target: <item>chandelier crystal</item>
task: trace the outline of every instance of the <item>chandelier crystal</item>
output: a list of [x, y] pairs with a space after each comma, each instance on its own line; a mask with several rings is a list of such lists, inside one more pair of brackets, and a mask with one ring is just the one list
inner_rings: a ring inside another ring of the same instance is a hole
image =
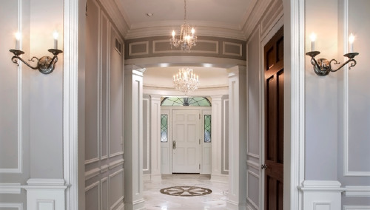
[[187, 68], [181, 68], [177, 74], [173, 75], [173, 81], [176, 88], [176, 89], [185, 93], [185, 95], [189, 92], [193, 91], [197, 89], [198, 89], [199, 81], [199, 76], [193, 73], [193, 69]]
[[173, 29], [172, 34], [172, 38], [170, 39], [171, 49], [173, 48], [171, 47], [176, 47], [176, 48], [180, 46], [182, 51], [183, 50], [189, 52], [192, 47], [196, 45], [197, 37], [196, 35], [195, 37], [195, 29], [188, 24], [186, 20], [187, 15], [186, 10], [186, 0], [184, 0], [184, 22], [181, 26], [180, 34], [177, 36], [176, 37], [176, 33]]

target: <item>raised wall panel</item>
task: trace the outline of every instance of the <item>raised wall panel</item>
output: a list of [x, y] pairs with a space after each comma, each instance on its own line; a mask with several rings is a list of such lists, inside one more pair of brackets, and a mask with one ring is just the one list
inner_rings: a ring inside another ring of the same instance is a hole
[[109, 208], [110, 210], [115, 209], [123, 203], [123, 187], [122, 189], [124, 177], [123, 176], [123, 169], [121, 169], [109, 175], [109, 197], [108, 195], [109, 201]]
[[100, 62], [99, 55], [99, 45], [100, 41], [99, 37], [100, 25], [100, 10], [98, 4], [94, 1], [88, 1], [87, 5], [89, 9], [86, 22], [86, 34], [89, 36], [86, 36], [86, 60], [85, 65], [86, 69], [85, 74], [85, 114], [85, 162], [86, 164], [94, 162], [99, 161], [99, 134], [100, 136], [99, 127], [99, 95], [100, 89], [99, 66]]
[[86, 187], [85, 192], [85, 209], [94, 210], [100, 210], [100, 185], [99, 181], [98, 181]]
[[23, 210], [23, 204], [19, 203], [0, 203], [0, 210]]
[[222, 146], [222, 172], [224, 173], [228, 173], [229, 169], [229, 99], [224, 99], [223, 102], [223, 107], [222, 114], [223, 124], [222, 129], [223, 127]]
[[108, 190], [108, 178], [106, 177], [101, 180], [101, 210], [106, 210], [110, 209], [108, 207], [108, 201], [109, 197], [108, 192], [109, 188]]
[[129, 56], [146, 55], [149, 53], [149, 41], [144, 41], [142, 42], [137, 42], [129, 43]]
[[[218, 54], [219, 50], [219, 46], [218, 41], [202, 40], [198, 40], [196, 46], [190, 50], [194, 53], [201, 53], [214, 54]], [[171, 49], [171, 45], [169, 44], [169, 40], [156, 40], [154, 41], [153, 42], [153, 52], [154, 54], [163, 53], [169, 54], [178, 53], [184, 53], [181, 49], [172, 47], [174, 48]]]
[[243, 54], [243, 45], [240, 43], [223, 42], [223, 54], [226, 55], [239, 56], [240, 58]]
[[108, 153], [109, 131], [109, 101], [110, 99], [109, 94], [110, 88], [109, 90], [110, 83], [109, 72], [110, 74], [109, 67], [109, 52], [108, 54], [109, 46], [109, 32], [110, 24], [106, 15], [102, 12], [101, 17], [100, 33], [101, 35], [101, 42], [100, 46], [101, 50], [101, 102], [100, 100], [101, 108], [101, 144], [100, 151], [101, 159], [104, 159], [108, 157]]
[[260, 176], [250, 170], [247, 170], [247, 202], [257, 209], [259, 209], [259, 182]]
[[110, 102], [109, 100], [110, 106], [110, 138], [109, 155], [110, 157], [123, 154], [123, 139], [122, 141], [123, 135], [123, 98], [123, 62], [122, 55], [117, 52], [114, 48], [114, 44], [113, 40], [117, 39], [121, 40], [119, 35], [113, 27], [111, 27], [111, 37], [110, 62]]
[[150, 173], [150, 105], [149, 98], [144, 98], [143, 101], [143, 169], [144, 173]]
[[[7, 49], [15, 49], [15, 44], [14, 35], [9, 33], [18, 31], [22, 33], [22, 14], [20, 13], [22, 6], [22, 0], [4, 1], [0, 9], [0, 13], [8, 18], [1, 18], [0, 23], [2, 30], [0, 30], [0, 37], [2, 41], [2, 46], [3, 50], [0, 51], [0, 58], [2, 62], [0, 62], [0, 102], [1, 100], [0, 112], [0, 173], [22, 173], [22, 89], [22, 74], [23, 65], [18, 66], [9, 61], [11, 55]], [[22, 41], [19, 45], [22, 46]]]
[[345, 176], [370, 176], [370, 165], [368, 164], [370, 160], [369, 152], [370, 148], [370, 144], [368, 142], [370, 134], [370, 123], [369, 119], [370, 111], [368, 108], [370, 105], [370, 98], [366, 89], [368, 89], [368, 83], [367, 79], [370, 77], [370, 73], [367, 69], [367, 59], [370, 55], [367, 47], [370, 46], [370, 42], [368, 38], [370, 35], [370, 24], [362, 24], [362, 20], [368, 20], [370, 16], [368, 9], [370, 6], [370, 2], [365, 0], [346, 0], [344, 9], [348, 11], [348, 15], [345, 19], [345, 22], [348, 22], [348, 27], [347, 31], [344, 31], [344, 38], [343, 43], [345, 52], [348, 52], [347, 42], [349, 33], [354, 33], [356, 38], [354, 45], [354, 52], [360, 52], [361, 56], [356, 56], [357, 65], [350, 71], [346, 68], [344, 74], [344, 87], [343, 91], [344, 97], [344, 145], [344, 160]]

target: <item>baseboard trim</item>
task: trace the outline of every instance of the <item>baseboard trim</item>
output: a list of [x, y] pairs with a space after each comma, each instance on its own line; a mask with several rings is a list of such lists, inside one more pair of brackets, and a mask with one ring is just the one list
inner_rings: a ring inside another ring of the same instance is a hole
[[211, 181], [217, 182], [228, 183], [229, 175], [215, 174], [211, 174]]

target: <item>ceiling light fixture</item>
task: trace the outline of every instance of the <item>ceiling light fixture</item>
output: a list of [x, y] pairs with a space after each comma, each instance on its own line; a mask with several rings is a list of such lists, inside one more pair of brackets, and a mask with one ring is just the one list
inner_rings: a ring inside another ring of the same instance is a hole
[[173, 48], [171, 47], [177, 47], [181, 46], [181, 50], [183, 50], [189, 52], [192, 47], [196, 45], [197, 37], [196, 35], [195, 37], [195, 29], [189, 25], [186, 21], [187, 14], [186, 11], [186, 0], [184, 0], [184, 22], [181, 26], [181, 30], [179, 35], [177, 37], [174, 29], [172, 32], [172, 38], [170, 39], [171, 49]]
[[193, 69], [187, 68], [181, 68], [178, 73], [173, 76], [173, 81], [176, 88], [176, 89], [185, 93], [185, 95], [189, 92], [193, 91], [197, 89], [198, 89], [199, 81], [199, 76], [193, 73]]

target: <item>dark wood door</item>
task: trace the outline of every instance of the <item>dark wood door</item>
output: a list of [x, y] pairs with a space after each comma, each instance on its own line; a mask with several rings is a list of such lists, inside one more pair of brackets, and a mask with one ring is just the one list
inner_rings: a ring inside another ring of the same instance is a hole
[[264, 47], [264, 59], [265, 81], [265, 164], [267, 168], [265, 170], [265, 210], [283, 210], [283, 154], [284, 138], [283, 133], [284, 127], [284, 45], [283, 26]]

